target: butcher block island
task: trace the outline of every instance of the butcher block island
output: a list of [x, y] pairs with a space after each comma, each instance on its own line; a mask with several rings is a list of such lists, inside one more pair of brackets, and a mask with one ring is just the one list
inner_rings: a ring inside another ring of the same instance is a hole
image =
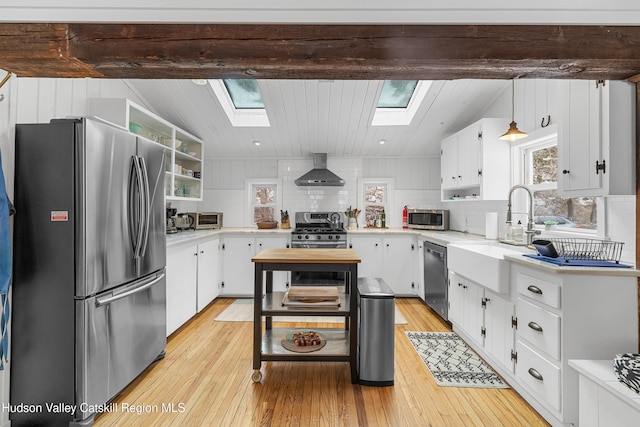
[[[357, 266], [362, 261], [353, 249], [323, 248], [266, 248], [251, 259], [255, 263], [253, 368], [252, 381], [257, 382], [262, 380], [261, 365], [262, 361], [347, 361], [350, 365], [352, 383], [358, 383], [357, 350], [358, 339], [357, 284]], [[320, 286], [295, 286], [296, 297], [308, 292], [310, 302], [306, 304], [285, 304], [287, 292], [273, 292], [273, 275], [274, 271], [344, 272], [344, 287], [328, 286], [324, 292]], [[310, 315], [343, 317], [345, 328], [316, 328], [310, 329], [272, 328], [273, 317], [282, 316], [308, 316]], [[302, 332], [313, 336], [314, 340], [306, 341], [295, 340]], [[296, 342], [308, 343], [311, 345], [297, 345]], [[263, 318], [265, 323], [264, 334], [262, 326]], [[337, 299], [333, 299], [335, 291]]]

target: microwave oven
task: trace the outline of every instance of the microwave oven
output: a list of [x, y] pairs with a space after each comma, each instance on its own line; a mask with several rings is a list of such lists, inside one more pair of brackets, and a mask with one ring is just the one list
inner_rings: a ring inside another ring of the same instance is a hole
[[408, 228], [432, 230], [449, 230], [449, 210], [438, 210], [416, 209], [408, 209]]
[[223, 213], [219, 212], [192, 212], [188, 214], [191, 220], [191, 227], [197, 230], [208, 229], [217, 229], [222, 228], [223, 218]]

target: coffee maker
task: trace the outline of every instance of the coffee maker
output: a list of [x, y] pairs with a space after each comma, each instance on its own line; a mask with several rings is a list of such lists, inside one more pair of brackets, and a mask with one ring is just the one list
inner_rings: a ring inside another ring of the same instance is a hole
[[166, 233], [169, 234], [177, 233], [177, 229], [175, 221], [175, 217], [177, 212], [177, 209], [168, 207], [166, 209]]

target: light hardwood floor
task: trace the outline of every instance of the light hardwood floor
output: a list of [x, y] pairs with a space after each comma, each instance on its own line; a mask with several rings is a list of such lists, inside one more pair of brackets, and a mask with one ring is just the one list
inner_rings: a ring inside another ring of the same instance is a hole
[[[114, 400], [114, 411], [101, 414], [96, 417], [95, 427], [118, 426], [436, 426], [548, 426], [546, 422], [513, 389], [486, 389], [438, 387], [420, 358], [405, 335], [404, 331], [446, 331], [450, 330], [420, 299], [399, 297], [396, 302], [409, 324], [395, 326], [395, 352], [394, 387], [372, 387], [351, 384], [349, 366], [343, 362], [262, 362], [262, 383], [252, 383], [252, 322], [217, 322], [214, 318], [232, 303], [233, 299], [220, 298], [169, 338], [165, 358], [150, 367]], [[291, 327], [304, 326], [292, 323]]]

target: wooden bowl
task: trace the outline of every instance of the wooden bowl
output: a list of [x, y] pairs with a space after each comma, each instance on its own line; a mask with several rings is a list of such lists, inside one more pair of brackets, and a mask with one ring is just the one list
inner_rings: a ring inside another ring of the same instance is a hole
[[277, 227], [278, 222], [276, 221], [263, 221], [257, 223], [258, 229], [273, 229]]

